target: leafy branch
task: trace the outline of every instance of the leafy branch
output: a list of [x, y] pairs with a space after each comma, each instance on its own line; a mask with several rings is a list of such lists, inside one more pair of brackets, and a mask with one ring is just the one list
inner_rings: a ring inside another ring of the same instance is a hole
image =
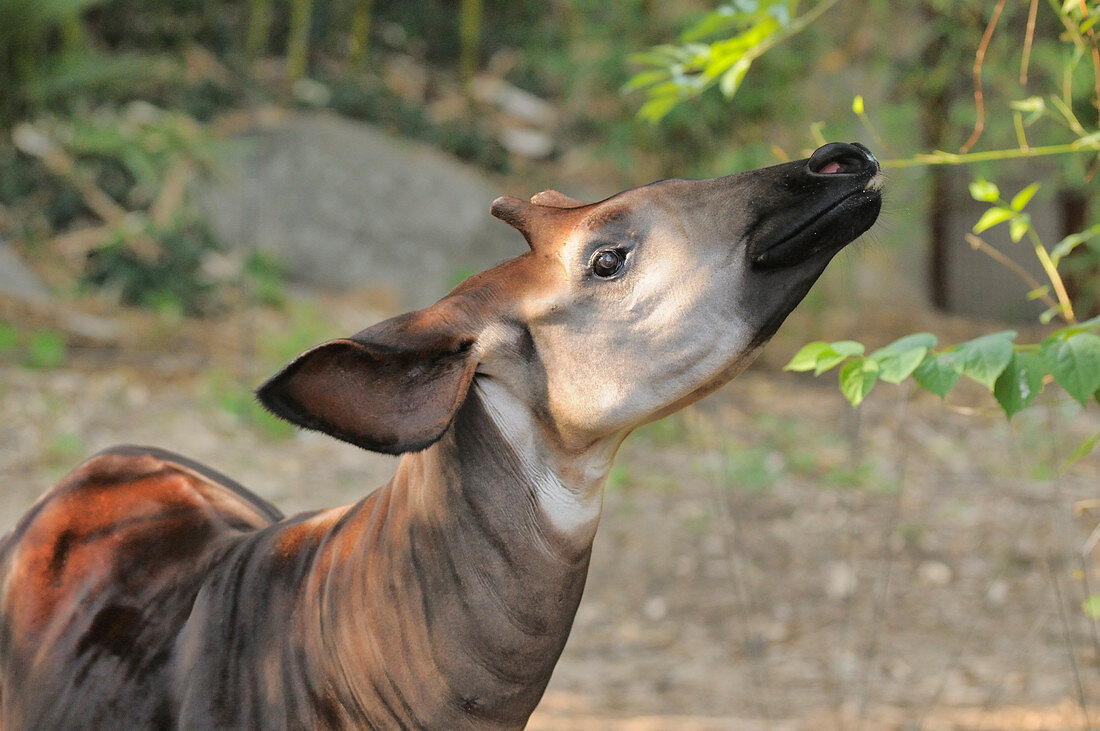
[[[753, 62], [769, 50], [805, 29], [840, 0], [822, 0], [801, 15], [796, 15], [798, 2], [794, 0], [733, 0], [706, 15], [681, 35], [681, 44], [666, 44], [630, 56], [630, 61], [643, 69], [626, 84], [626, 91], [643, 90], [647, 99], [638, 112], [639, 118], [657, 123], [679, 104], [717, 85], [725, 97], [733, 98]], [[722, 37], [716, 40], [705, 40], [717, 35]]]
[[994, 395], [1007, 417], [1011, 417], [1026, 407], [1042, 390], [1046, 383], [1055, 382], [1084, 407], [1090, 399], [1100, 399], [1100, 316], [1056, 331], [1037, 344], [1014, 343], [1018, 333], [1010, 330], [985, 335], [937, 351], [938, 339], [930, 333], [918, 333], [907, 335], [866, 355], [865, 345], [854, 341], [813, 342], [802, 347], [786, 365], [784, 370], [821, 374], [839, 366], [839, 388], [853, 406], [859, 405], [879, 381], [898, 384], [912, 377], [918, 386], [943, 398], [952, 390], [963, 376], [981, 384]]

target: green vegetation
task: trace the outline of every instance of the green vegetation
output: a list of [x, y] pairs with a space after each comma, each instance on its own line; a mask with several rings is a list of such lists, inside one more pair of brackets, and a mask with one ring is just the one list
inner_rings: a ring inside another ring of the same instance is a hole
[[[918, 114], [927, 148], [883, 163], [888, 168], [982, 165], [985, 174], [992, 164], [1060, 155], [1070, 160], [1050, 187], [1087, 186], [1100, 167], [1100, 33], [1100, 2], [1048, 0], [1041, 15], [1038, 0], [1008, 9], [1005, 0], [992, 4], [918, 3], [916, 12], [938, 29], [908, 82], [925, 108]], [[964, 375], [989, 390], [1008, 418], [1030, 407], [1047, 384], [1056, 383], [1083, 408], [1100, 399], [1100, 317], [1079, 321], [1079, 312], [1095, 311], [1100, 225], [1084, 225], [1047, 248], [1026, 209], [1042, 183], [1031, 183], [1006, 200], [998, 186], [979, 173], [969, 187], [972, 198], [991, 205], [974, 224], [967, 243], [990, 257], [989, 266], [1006, 266], [1028, 283], [1030, 298], [1048, 305], [1039, 320], [1045, 325], [1057, 319], [1063, 324], [1037, 343], [1016, 343], [1016, 331], [993, 332], [937, 351], [938, 338], [930, 333], [909, 334], [867, 355], [864, 344], [848, 340], [804, 345], [785, 368], [819, 374], [838, 367], [840, 391], [857, 408], [880, 381], [897, 384], [912, 378], [919, 387], [945, 397]], [[839, 4], [834, 0], [757, 0], [726, 3], [692, 23], [675, 44], [662, 45], [633, 57], [640, 70], [626, 87], [646, 94], [638, 116], [656, 123], [716, 85], [728, 100], [737, 94], [751, 66], [776, 46], [812, 26], [821, 31], [823, 14]], [[962, 86], [960, 47], [972, 54], [973, 107], [968, 107], [970, 132], [956, 153], [943, 148], [959, 119], [945, 113]], [[1012, 242], [1028, 241], [1047, 280], [1038, 282], [1025, 267], [984, 240], [981, 234], [1004, 224]], [[1100, 432], [1076, 444], [1061, 467], [1052, 466], [1051, 478], [1089, 453], [1100, 441]], [[883, 138], [872, 124], [862, 95], [856, 95], [851, 110], [881, 146]], [[942, 173], [932, 173], [932, 207], [946, 205]], [[1073, 260], [1078, 282], [1074, 303], [1061, 263]], [[1100, 595], [1090, 595], [1084, 609], [1095, 618]], [[992, 141], [989, 149], [977, 149], [982, 140]], [[821, 142], [820, 123], [813, 130]]]
[[55, 368], [65, 364], [67, 356], [67, 343], [63, 334], [54, 330], [41, 328], [23, 329], [13, 324], [0, 322], [0, 358], [14, 362], [29, 368]]

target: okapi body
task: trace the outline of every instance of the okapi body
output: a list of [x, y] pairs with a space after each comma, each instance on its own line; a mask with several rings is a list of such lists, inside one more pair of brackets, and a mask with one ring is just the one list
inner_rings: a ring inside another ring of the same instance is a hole
[[880, 208], [881, 175], [875, 158], [861, 145], [833, 143], [803, 160], [715, 179], [662, 181], [589, 205], [549, 190], [527, 201], [500, 197], [492, 212], [524, 233], [531, 250], [467, 280], [436, 304], [306, 351], [260, 388], [257, 396], [277, 416], [368, 449], [403, 455], [392, 481], [351, 506], [288, 517], [228, 478], [172, 453], [141, 447], [112, 448], [88, 460], [42, 497], [0, 545], [0, 724], [4, 728], [522, 728], [540, 699], [567, 638], [582, 593], [605, 480], [617, 449], [630, 430], [704, 397], [744, 369], [838, 251], [872, 225]]

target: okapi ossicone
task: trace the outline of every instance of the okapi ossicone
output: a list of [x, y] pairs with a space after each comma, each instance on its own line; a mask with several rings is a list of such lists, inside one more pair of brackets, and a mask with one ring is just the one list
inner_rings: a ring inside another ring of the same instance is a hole
[[661, 181], [589, 205], [553, 191], [494, 201], [491, 212], [521, 231], [531, 250], [466, 280], [437, 303], [306, 351], [257, 390], [262, 404], [289, 421], [371, 450], [403, 455], [391, 481], [353, 505], [284, 518], [278, 510], [222, 474], [166, 451], [131, 446], [108, 449], [84, 463], [43, 496], [0, 544], [0, 723], [5, 729], [111, 728], [522, 728], [540, 699], [567, 638], [584, 586], [605, 480], [618, 446], [632, 429], [682, 408], [721, 387], [746, 367], [838, 251], [873, 225], [881, 205], [881, 173], [876, 159], [860, 144], [831, 143], [802, 160], [714, 179]]

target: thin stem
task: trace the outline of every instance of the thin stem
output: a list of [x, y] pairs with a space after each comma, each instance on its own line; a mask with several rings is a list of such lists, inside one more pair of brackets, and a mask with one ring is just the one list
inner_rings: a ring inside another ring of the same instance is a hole
[[1051, 282], [1059, 301], [1059, 308], [1063, 317], [1068, 323], [1073, 324], [1077, 322], [1070, 299], [1064, 285], [1063, 281], [1047, 251], [1033, 228], [1028, 228], [1028, 234], [1036, 254], [1044, 270]]
[[[985, 254], [1006, 267], [1026, 282], [1033, 291], [1042, 289], [1043, 285], [1018, 263], [976, 235], [967, 232], [965, 239], [972, 248]], [[1061, 311], [1061, 305], [1045, 293], [1039, 296], [1047, 305]]]
[[1086, 728], [1091, 728], [1088, 706], [1074, 651], [1073, 639], [1065, 609], [1064, 602], [1055, 564], [1055, 558], [1052, 554], [1047, 556], [1047, 568], [1053, 589], [1069, 665], [1077, 694], [1078, 704], [1085, 718]]
[[984, 96], [981, 76], [985, 55], [1007, 0], [999, 0], [994, 9], [991, 17], [975, 55], [973, 74], [975, 89], [974, 93], [976, 113], [976, 120], [972, 134], [960, 149], [960, 153], [964, 154], [968, 152], [979, 139], [984, 129], [985, 117]]
[[1097, 44], [1097, 36], [1094, 29], [1090, 28], [1088, 32], [1088, 36], [1091, 53], [1094, 81], [1094, 99], [1100, 99], [1100, 49]]
[[918, 153], [911, 158], [887, 160], [881, 163], [884, 168], [904, 168], [941, 165], [955, 165], [986, 161], [1005, 160], [1067, 154], [1081, 152], [1095, 152], [1100, 150], [1100, 140], [1090, 140], [1086, 142], [1079, 140], [1069, 143], [1031, 147], [1024, 149], [1005, 149], [966, 153], [952, 153], [938, 150], [931, 153]]
[[1027, 141], [1022, 117], [1022, 113], [1018, 111], [1013, 111], [1013, 122], [1016, 133], [1018, 146], [1022, 150], [1026, 150], [1030, 147]]
[[[1080, 577], [1083, 593], [1086, 599], [1093, 594], [1088, 576], [1090, 570], [1088, 553], [1083, 551], [1078, 553], [1077, 557], [1080, 564]], [[1100, 629], [1098, 626], [1097, 617], [1090, 614], [1088, 617], [1088, 625], [1090, 632], [1090, 636], [1093, 646], [1094, 656], [1100, 657]]]
[[1026, 85], [1028, 81], [1028, 71], [1035, 30], [1038, 2], [1038, 0], [1031, 0], [1025, 34], [1025, 40], [1019, 78], [1020, 85]]

